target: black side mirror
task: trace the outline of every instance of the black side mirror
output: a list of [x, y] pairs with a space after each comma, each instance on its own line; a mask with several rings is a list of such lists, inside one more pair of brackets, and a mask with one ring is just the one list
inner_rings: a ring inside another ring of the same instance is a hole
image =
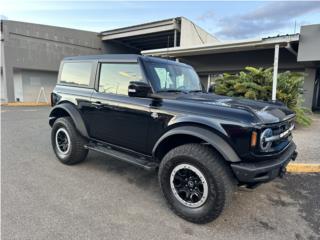
[[132, 81], [129, 83], [128, 90], [128, 95], [131, 97], [143, 97], [141, 98], [149, 97], [152, 92], [152, 90], [149, 84], [144, 82], [138, 81]]

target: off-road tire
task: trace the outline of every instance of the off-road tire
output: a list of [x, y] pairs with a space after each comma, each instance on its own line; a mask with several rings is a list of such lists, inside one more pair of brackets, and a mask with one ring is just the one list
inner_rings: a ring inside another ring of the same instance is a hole
[[[204, 224], [216, 219], [229, 204], [231, 200], [236, 184], [235, 180], [228, 165], [226, 164], [224, 159], [213, 149], [208, 146], [197, 144], [186, 144], [173, 149], [166, 154], [161, 162], [158, 176], [161, 189], [166, 200], [173, 212], [184, 219], [191, 222], [199, 224]], [[208, 196], [205, 202], [200, 206], [195, 208], [191, 208], [183, 204], [176, 198], [170, 185], [170, 177], [173, 170], [176, 166], [181, 164], [188, 164], [197, 168], [204, 176], [208, 186]]]
[[[53, 149], [57, 157], [63, 164], [72, 165], [83, 161], [86, 157], [88, 153], [88, 149], [83, 148], [85, 147], [86, 141], [78, 132], [75, 127], [73, 121], [70, 117], [62, 117], [57, 119], [54, 123], [52, 127], [51, 136], [51, 141]], [[70, 147], [68, 151], [64, 154], [60, 153], [58, 149], [56, 142], [56, 134], [59, 130], [59, 128], [61, 132], [61, 129], [66, 131], [69, 137], [70, 141]]]

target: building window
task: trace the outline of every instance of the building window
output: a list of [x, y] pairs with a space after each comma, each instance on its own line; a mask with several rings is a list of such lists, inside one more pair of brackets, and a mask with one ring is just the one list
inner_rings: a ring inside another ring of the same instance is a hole
[[99, 88], [99, 92], [106, 93], [118, 94], [123, 95], [128, 95], [128, 86], [131, 81], [144, 81], [141, 73], [140, 66], [136, 63], [120, 63], [116, 64], [106, 63], [102, 63], [101, 66], [100, 75]]
[[65, 84], [79, 86], [85, 87], [89, 86], [91, 74], [92, 72], [92, 63], [86, 62], [64, 62], [61, 74], [60, 81], [61, 84]]

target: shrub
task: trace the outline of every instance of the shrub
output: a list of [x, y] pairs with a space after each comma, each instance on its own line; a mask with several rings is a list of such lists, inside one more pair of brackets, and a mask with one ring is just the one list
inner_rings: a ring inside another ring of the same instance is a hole
[[[249, 99], [258, 100], [270, 101], [272, 97], [272, 74], [273, 76], [272, 68], [263, 69], [263, 68], [246, 67], [245, 70], [237, 74], [229, 74], [225, 73], [222, 77], [216, 79], [214, 91], [216, 94], [237, 97], [244, 97]], [[297, 114], [296, 122], [304, 126], [309, 126], [311, 123], [311, 119], [309, 115], [310, 111], [302, 106], [303, 99], [300, 93], [304, 79], [304, 74], [295, 72], [286, 71], [278, 75], [277, 94], [276, 92], [277, 99], [285, 104]]]

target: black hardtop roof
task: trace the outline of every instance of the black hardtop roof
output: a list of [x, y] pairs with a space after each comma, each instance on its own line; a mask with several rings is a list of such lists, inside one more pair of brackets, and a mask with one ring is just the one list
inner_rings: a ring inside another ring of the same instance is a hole
[[139, 57], [141, 55], [133, 54], [105, 54], [101, 55], [92, 55], [74, 56], [64, 58], [64, 60], [91, 60], [95, 61], [104, 60], [124, 60], [122, 61], [130, 60], [134, 60], [136, 61]]
[[166, 59], [157, 57], [152, 57], [135, 54], [105, 54], [101, 55], [93, 55], [75, 56], [67, 57], [62, 60], [65, 61], [77, 61], [77, 60], [81, 61], [85, 60], [96, 61], [105, 61], [125, 62], [129, 61], [130, 62], [135, 62], [139, 60], [137, 59], [142, 59], [145, 61], [157, 62], [162, 63], [168, 63], [189, 67], [188, 65], [171, 60]]

